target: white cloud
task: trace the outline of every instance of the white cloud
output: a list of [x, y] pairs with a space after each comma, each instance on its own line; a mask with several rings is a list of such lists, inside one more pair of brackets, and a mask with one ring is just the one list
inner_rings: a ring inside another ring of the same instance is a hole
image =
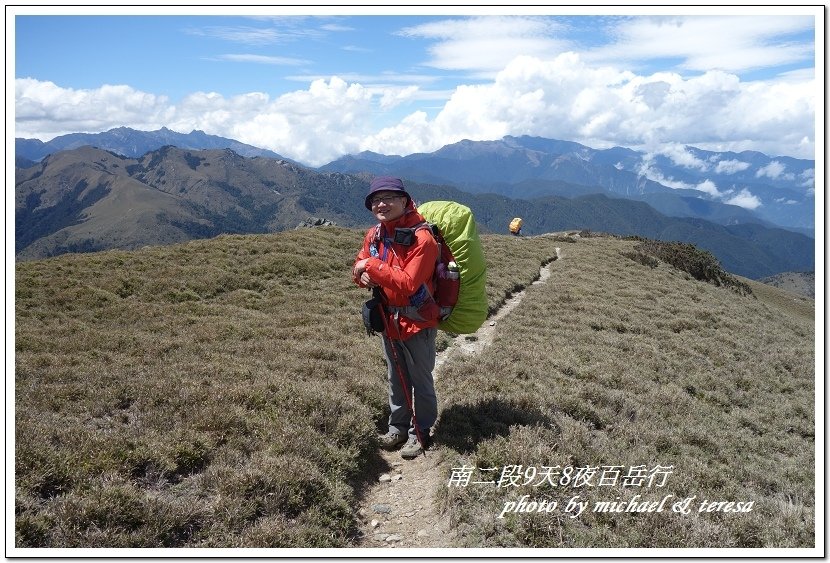
[[[438, 80], [435, 76], [422, 74], [398, 73], [364, 74], [352, 73], [345, 73], [336, 75], [340, 78], [348, 82], [358, 82], [368, 87], [376, 87], [380, 88], [388, 86], [391, 83], [398, 84], [402, 83], [407, 85], [414, 84], [427, 84]], [[329, 75], [290, 75], [283, 77], [287, 80], [309, 83], [320, 80], [327, 80], [332, 77]], [[445, 94], [444, 99], [449, 98]]]
[[325, 24], [319, 27], [324, 31], [337, 32], [343, 32], [354, 31], [353, 27], [340, 24], [332, 23], [334, 24]]
[[402, 103], [413, 99], [417, 97], [419, 90], [418, 86], [408, 86], [410, 87], [392, 89], [388, 88], [384, 89], [380, 97], [379, 106], [385, 110], [394, 107]]
[[799, 174], [799, 179], [802, 181], [800, 185], [803, 187], [809, 188], [808, 193], [815, 193], [815, 169], [808, 169]]
[[268, 148], [285, 156], [314, 165], [320, 165], [341, 155], [358, 151], [362, 139], [370, 133], [373, 94], [359, 84], [350, 84], [334, 76], [329, 82], [321, 80], [313, 82], [308, 90], [291, 92], [251, 112], [242, 119], [225, 125], [230, 136], [252, 145]]
[[286, 38], [277, 29], [269, 27], [250, 27], [240, 26], [236, 27], [220, 26], [209, 26], [202, 28], [190, 28], [185, 31], [192, 35], [218, 38], [227, 41], [241, 43], [249, 45], [266, 45], [280, 42]]
[[490, 76], [503, 68], [516, 56], [525, 55], [544, 57], [552, 57], [569, 48], [569, 43], [552, 38], [562, 26], [550, 19], [527, 17], [476, 17], [460, 19], [450, 19], [404, 28], [398, 33], [403, 36], [438, 40], [429, 50], [432, 58], [424, 64], [446, 70], [463, 70]]
[[740, 193], [730, 198], [725, 200], [725, 203], [742, 207], [748, 209], [753, 210], [762, 205], [760, 199], [753, 195], [746, 189], [742, 189]]
[[750, 163], [744, 162], [734, 159], [730, 160], [723, 160], [718, 162], [714, 171], [719, 174], [733, 174], [745, 170], [750, 167]]
[[[654, 154], [648, 154], [643, 158], [639, 174], [672, 189], [681, 189], [696, 190], [705, 194], [714, 199], [720, 199], [726, 203], [750, 209], [754, 209], [762, 205], [761, 200], [755, 196], [747, 189], [743, 189], [737, 194], [732, 190], [721, 191], [713, 180], [707, 179], [697, 184], [692, 184], [664, 176], [659, 170], [653, 167]], [[700, 163], [699, 159], [693, 159], [693, 162]], [[681, 153], [674, 153], [681, 156]]]
[[217, 59], [233, 62], [247, 62], [261, 64], [284, 66], [297, 66], [307, 64], [311, 61], [302, 59], [283, 57], [266, 56], [250, 54], [225, 54], [217, 57]]
[[78, 132], [98, 132], [125, 124], [141, 130], [155, 130], [167, 124], [175, 114], [166, 97], [141, 92], [124, 85], [108, 85], [92, 90], [62, 88], [53, 83], [24, 78], [15, 80], [15, 137], [36, 138], [46, 141], [63, 134]]
[[349, 52], [361, 53], [368, 54], [372, 53], [372, 49], [353, 45], [346, 45], [340, 48], [343, 50]]
[[620, 129], [618, 113], [602, 96], [607, 93], [605, 85], [619, 84], [629, 75], [606, 69], [594, 69], [583, 66], [575, 54], [567, 53], [545, 63], [533, 57], [518, 57], [490, 83], [481, 85], [464, 85], [457, 87], [451, 97], [431, 122], [432, 127], [428, 139], [419, 134], [412, 137], [429, 142], [415, 148], [410, 138], [404, 135], [391, 148], [396, 154], [412, 148], [415, 152], [434, 150], [446, 144], [464, 139], [479, 140], [498, 139], [507, 134], [521, 135], [526, 134], [566, 139], [582, 138]]
[[708, 179], [696, 184], [691, 184], [666, 177], [658, 170], [652, 167], [653, 155], [647, 155], [641, 164], [640, 174], [651, 180], [673, 189], [683, 189], [696, 190], [705, 194], [714, 199], [721, 199], [724, 203], [738, 206], [752, 210], [762, 205], [761, 200], [744, 187], [737, 195], [733, 190], [721, 191], [714, 181]]
[[385, 128], [363, 140], [360, 145], [360, 150], [368, 150], [385, 154], [406, 155], [418, 152], [425, 146], [430, 146], [433, 141], [433, 128], [425, 112], [417, 111], [405, 117], [401, 122], [394, 126]]
[[318, 39], [324, 36], [326, 32], [312, 27], [302, 26], [303, 18], [291, 17], [278, 17], [276, 18], [263, 18], [267, 25], [259, 26], [217, 26], [191, 27], [184, 30], [185, 33], [196, 36], [216, 38], [224, 41], [254, 46], [270, 45], [308, 39]]
[[346, 153], [358, 151], [361, 141], [371, 133], [374, 94], [358, 84], [349, 84], [334, 76], [330, 81], [315, 81], [305, 90], [292, 92], [272, 100], [264, 93], [252, 93], [227, 98], [217, 93], [197, 92], [186, 97], [174, 106], [165, 98], [142, 93], [125, 86], [106, 86], [96, 90], [74, 90], [60, 88], [53, 84], [26, 79], [16, 81], [16, 136], [49, 140], [56, 136], [74, 132], [98, 132], [121, 126], [144, 130], [155, 130], [163, 126], [186, 133], [196, 129], [271, 150], [305, 163], [322, 164]]
[[[329, 77], [312, 81], [307, 88], [273, 98], [257, 92], [227, 98], [215, 93], [194, 93], [173, 105], [168, 99], [124, 86], [105, 86], [92, 90], [74, 90], [31, 79], [16, 79], [16, 136], [48, 140], [58, 135], [79, 131], [98, 132], [122, 125], [149, 131], [165, 126], [185, 132], [197, 129], [265, 148], [316, 167], [347, 153], [368, 150], [395, 155], [431, 151], [462, 139], [493, 140], [508, 135], [529, 135], [576, 141], [599, 149], [617, 145], [655, 152], [667, 152], [677, 161], [700, 169], [706, 164], [677, 147], [688, 145], [710, 150], [753, 150], [813, 159], [816, 89], [814, 79], [742, 83], [736, 76], [715, 71], [687, 79], [669, 72], [645, 76], [587, 64], [578, 54], [570, 52], [552, 58], [516, 57], [488, 83], [458, 86], [451, 91], [427, 91], [413, 83], [395, 82], [396, 75], [358, 78], [386, 79], [384, 83]], [[393, 114], [413, 100], [437, 100], [436, 113]], [[769, 168], [764, 174], [776, 174], [776, 168]]]
[[710, 180], [705, 180], [694, 187], [695, 189], [708, 194], [713, 197], [722, 197], [721, 193], [714, 182]]
[[756, 178], [768, 177], [774, 180], [778, 178], [783, 174], [785, 170], [785, 166], [778, 161], [773, 161], [766, 166], [759, 169], [756, 173]]
[[813, 45], [791, 42], [789, 36], [794, 33], [812, 31], [815, 22], [811, 16], [789, 16], [785, 15], [765, 16], [679, 16], [638, 18], [614, 22], [615, 27], [611, 30], [617, 41], [585, 54], [592, 61], [634, 62], [652, 59], [678, 58], [678, 68], [693, 71], [704, 72], [716, 69], [732, 72], [812, 61]]
[[698, 158], [684, 146], [675, 143], [671, 143], [660, 148], [660, 153], [672, 160], [674, 164], [688, 168], [704, 171], [709, 170], [709, 165], [704, 161]]
[[646, 154], [640, 164], [639, 175], [667, 187], [674, 189], [688, 189], [690, 190], [697, 189], [696, 185], [691, 184], [668, 177], [664, 176], [662, 172], [653, 166], [654, 154]]
[[[542, 60], [532, 57], [517, 57], [490, 83], [475, 87], [460, 87], [435, 119], [437, 139], [430, 146], [437, 147], [462, 138], [491, 139], [494, 131], [569, 139], [599, 148], [615, 144], [658, 151], [664, 144], [681, 142], [688, 145], [719, 144], [724, 151], [746, 139], [754, 139], [756, 151], [778, 146], [783, 137], [800, 144], [804, 131], [813, 131], [814, 99], [813, 84], [788, 83], [777, 88], [775, 83], [760, 87], [741, 84], [737, 77], [716, 72], [685, 80], [678, 75], [663, 73], [651, 76], [639, 76], [605, 67], [588, 67], [576, 53], [565, 53], [551, 60]], [[766, 113], [750, 109], [772, 105], [770, 90], [777, 90], [785, 102], [779, 111]], [[643, 86], [656, 82], [661, 85], [657, 93], [651, 90], [648, 102], [642, 98]], [[440, 125], [444, 123], [463, 124], [463, 131], [443, 130]], [[787, 113], [788, 120], [779, 118]]]

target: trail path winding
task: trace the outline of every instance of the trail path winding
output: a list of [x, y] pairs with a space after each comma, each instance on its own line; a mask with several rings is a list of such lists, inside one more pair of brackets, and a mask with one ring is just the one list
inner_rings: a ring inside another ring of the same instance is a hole
[[[403, 460], [398, 452], [379, 451], [383, 470], [378, 480], [369, 487], [361, 501], [359, 511], [360, 532], [354, 546], [364, 548], [442, 548], [455, 546], [455, 530], [451, 529], [448, 518], [440, 512], [436, 499], [436, 491], [450, 477], [440, 468], [444, 458], [439, 450], [431, 449], [414, 460]], [[459, 354], [477, 354], [492, 342], [501, 319], [512, 311], [523, 299], [525, 290], [513, 295], [475, 334], [458, 336], [446, 350], [438, 354], [434, 376], [437, 383], [440, 379], [443, 365], [452, 361]], [[530, 285], [545, 283], [550, 275], [550, 263], [541, 268], [539, 278]], [[560, 248], [556, 247], [556, 259], [561, 259]]]

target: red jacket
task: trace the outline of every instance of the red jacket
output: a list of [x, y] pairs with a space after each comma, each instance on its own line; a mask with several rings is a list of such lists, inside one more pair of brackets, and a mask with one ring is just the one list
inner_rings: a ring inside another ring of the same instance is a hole
[[[431, 295], [435, 290], [433, 276], [439, 253], [438, 245], [429, 229], [420, 229], [415, 232], [415, 240], [411, 246], [394, 243], [386, 249], [383, 236], [393, 239], [396, 227], [406, 228], [415, 226], [424, 221], [411, 200], [403, 215], [398, 219], [381, 224], [381, 239], [377, 246], [379, 257], [372, 257], [370, 251], [376, 232], [376, 226], [370, 227], [364, 238], [363, 246], [357, 256], [355, 263], [368, 258], [365, 269], [371, 280], [381, 286], [384, 297], [384, 305], [403, 307], [409, 305], [409, 297], [418, 291], [422, 284], [426, 283]], [[430, 321], [416, 321], [401, 315], [398, 316], [397, 324], [393, 314], [389, 312], [387, 319], [390, 333], [388, 337], [395, 340], [405, 340], [425, 328], [438, 326], [438, 319]], [[353, 277], [356, 284], [365, 287], [360, 281], [359, 277]], [[382, 259], [386, 250], [386, 261]]]

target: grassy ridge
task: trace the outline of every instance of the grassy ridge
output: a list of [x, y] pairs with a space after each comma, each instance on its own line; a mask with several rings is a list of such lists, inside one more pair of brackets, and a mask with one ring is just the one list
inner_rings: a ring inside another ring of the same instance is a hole
[[[15, 329], [15, 545], [23, 547], [347, 547], [355, 528], [354, 502], [376, 450], [376, 428], [386, 415], [385, 365], [377, 339], [365, 336], [358, 311], [367, 294], [352, 284], [349, 270], [363, 233], [336, 227], [267, 235], [230, 236], [132, 252], [105, 252], [16, 264]], [[538, 276], [539, 265], [552, 259], [554, 242], [546, 239], [537, 244], [502, 236], [483, 236], [489, 271], [487, 289], [491, 310]]]
[[[752, 296], [695, 280], [690, 274], [663, 263], [649, 264], [635, 259], [637, 242], [585, 237], [574, 244], [561, 244], [564, 258], [555, 262], [547, 284], [529, 288], [524, 300], [500, 325], [501, 329], [492, 346], [479, 355], [449, 366], [441, 379], [443, 412], [439, 438], [447, 445], [446, 476], [465, 466], [476, 469], [472, 480], [498, 480], [506, 468], [520, 471], [518, 481], [442, 488], [444, 507], [468, 547], [812, 547], [815, 543], [815, 363], [813, 302], [750, 281]], [[672, 502], [694, 496], [691, 514], [665, 512], [627, 513], [593, 511], [599, 502], [635, 500], [638, 493], [641, 501], [659, 500], [671, 493]], [[622, 486], [622, 479], [597, 485], [603, 470], [613, 466], [630, 467], [673, 467], [664, 487]], [[597, 468], [591, 485], [539, 479], [543, 466], [562, 468]], [[549, 513], [502, 513], [507, 503], [519, 501], [524, 494], [531, 501], [557, 502], [560, 509]], [[753, 502], [751, 513], [698, 512], [702, 500]], [[576, 519], [561, 509], [576, 495], [590, 507]]]

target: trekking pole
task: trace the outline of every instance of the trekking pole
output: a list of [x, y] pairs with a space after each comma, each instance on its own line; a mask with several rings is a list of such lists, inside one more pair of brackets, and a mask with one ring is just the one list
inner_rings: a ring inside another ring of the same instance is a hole
[[[416, 415], [412, 399], [410, 399], [409, 386], [403, 373], [397, 353], [395, 344], [390, 335], [389, 325], [385, 308], [381, 300], [379, 301], [385, 332], [384, 338], [388, 339], [390, 348], [392, 352], [393, 362], [397, 370], [405, 396], [406, 402], [412, 417], [412, 421], [416, 432], [416, 436], [422, 448], [425, 457], [426, 455], [426, 445], [422, 437]], [[397, 335], [400, 337], [399, 330]]]

